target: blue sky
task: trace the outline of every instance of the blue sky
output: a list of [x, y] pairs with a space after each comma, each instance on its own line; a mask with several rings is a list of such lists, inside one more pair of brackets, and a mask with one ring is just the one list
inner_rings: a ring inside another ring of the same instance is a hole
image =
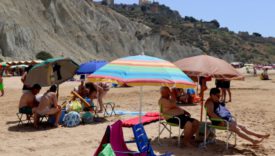
[[[172, 9], [179, 11], [182, 16], [192, 16], [198, 19], [206, 20], [207, 21], [215, 19], [219, 21], [220, 25], [223, 27], [227, 27], [231, 30], [236, 32], [241, 31], [247, 31], [250, 33], [257, 32], [261, 34], [266, 37], [271, 36], [275, 37], [275, 0], [155, 0], [155, 1], [168, 6]], [[115, 0], [116, 3], [138, 3], [138, 0]]]

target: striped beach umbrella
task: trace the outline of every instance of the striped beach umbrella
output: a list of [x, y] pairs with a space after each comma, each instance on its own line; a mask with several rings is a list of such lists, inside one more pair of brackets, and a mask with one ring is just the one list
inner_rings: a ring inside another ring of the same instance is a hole
[[149, 56], [143, 55], [139, 55], [135, 56], [131, 56], [122, 58], [115, 60], [104, 66], [92, 74], [88, 76], [88, 82], [106, 82], [115, 83], [120, 85], [125, 84], [129, 86], [140, 86], [140, 106], [139, 110], [140, 114], [140, 123], [141, 121], [142, 105], [142, 101], [143, 97], [142, 92], [143, 89], [142, 86], [162, 86], [182, 88], [194, 88], [195, 84], [190, 78], [177, 67], [173, 64], [165, 60]]
[[122, 85], [122, 84], [126, 84], [129, 86], [164, 86], [182, 88], [193, 88], [195, 85], [193, 81], [184, 73], [177, 67], [173, 64], [165, 60], [157, 58], [144, 55], [139, 55], [135, 56], [131, 56], [122, 58], [115, 60], [104, 66], [89, 76], [88, 77], [88, 81], [93, 82], [107, 82], [114, 83]]

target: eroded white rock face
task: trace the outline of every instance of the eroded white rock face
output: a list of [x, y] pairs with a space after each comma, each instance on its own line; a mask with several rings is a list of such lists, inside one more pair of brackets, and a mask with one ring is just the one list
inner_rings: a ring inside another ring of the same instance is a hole
[[[152, 34], [150, 28], [142, 24], [131, 21], [127, 18], [106, 7], [95, 5], [88, 0], [4, 0], [0, 2], [0, 53], [4, 58], [23, 59], [30, 59], [35, 58], [35, 54], [43, 50], [51, 53], [55, 56], [63, 55], [74, 59], [78, 62], [97, 58], [110, 59], [129, 55], [140, 54], [143, 50], [147, 54], [165, 58], [172, 60], [186, 56], [203, 53], [199, 49], [184, 45], [180, 45], [177, 41], [167, 39], [162, 37], [158, 34]], [[136, 34], [140, 34], [144, 37], [138, 39]]]

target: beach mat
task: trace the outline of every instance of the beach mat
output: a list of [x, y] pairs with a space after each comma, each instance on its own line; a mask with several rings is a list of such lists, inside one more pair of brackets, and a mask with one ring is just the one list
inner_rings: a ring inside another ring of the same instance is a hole
[[[150, 112], [146, 113], [143, 117], [142, 115], [141, 121], [142, 119], [142, 124], [145, 125], [150, 123], [155, 122], [159, 120], [159, 112]], [[122, 126], [125, 127], [131, 127], [139, 123], [139, 116], [125, 120], [122, 121]], [[163, 120], [162, 116], [161, 119], [162, 120]]]

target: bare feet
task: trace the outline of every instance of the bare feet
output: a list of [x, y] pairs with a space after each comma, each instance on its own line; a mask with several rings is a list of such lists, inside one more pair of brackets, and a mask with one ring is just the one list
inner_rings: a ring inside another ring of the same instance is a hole
[[59, 126], [59, 124], [54, 124], [53, 126], [54, 128], [58, 128]]
[[183, 142], [184, 146], [188, 147], [189, 148], [195, 148], [195, 146], [188, 142]]
[[265, 138], [263, 139], [269, 138], [270, 134], [267, 134], [263, 135], [259, 135], [256, 137], [261, 138]]
[[253, 140], [252, 142], [253, 146], [256, 146], [261, 143], [264, 139], [264, 138], [259, 139], [261, 140]]

